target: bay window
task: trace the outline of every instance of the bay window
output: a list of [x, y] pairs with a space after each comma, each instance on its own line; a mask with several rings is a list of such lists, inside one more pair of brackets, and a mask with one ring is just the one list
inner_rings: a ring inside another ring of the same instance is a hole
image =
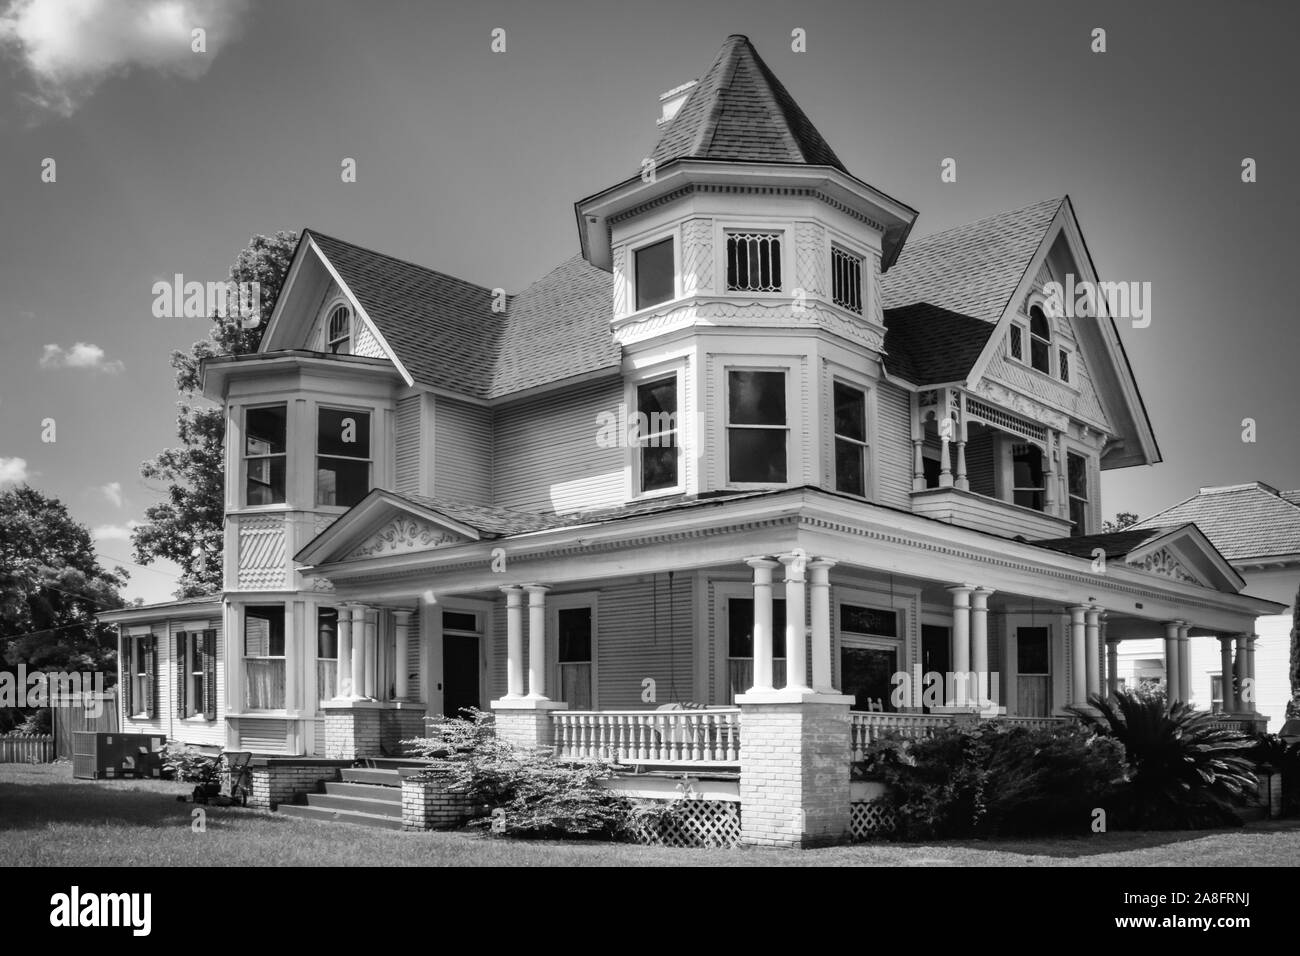
[[244, 467], [246, 480], [245, 503], [248, 507], [285, 503], [286, 479], [286, 449], [287, 419], [286, 404], [247, 408], [244, 414]]
[[677, 408], [677, 377], [675, 374], [638, 385], [636, 393], [637, 405], [639, 471], [640, 491], [647, 492], [675, 488], [679, 483]]
[[337, 639], [338, 609], [322, 607], [317, 612], [317, 696], [319, 701], [323, 703], [336, 696], [339, 664]]
[[286, 663], [285, 658], [285, 610], [283, 605], [247, 606], [244, 613], [244, 666], [245, 706], [247, 710], [283, 710], [285, 706]]
[[727, 291], [764, 292], [780, 292], [782, 287], [781, 262], [781, 233], [736, 232], [726, 234], [727, 276]]
[[633, 252], [636, 309], [640, 310], [675, 298], [675, 276], [674, 243], [670, 237], [637, 249]]
[[868, 451], [866, 423], [866, 392], [836, 380], [833, 385], [834, 417], [834, 428], [835, 490], [865, 498], [867, 492]]
[[775, 484], [787, 482], [787, 448], [789, 428], [786, 405], [786, 377], [785, 372], [731, 369], [727, 374], [727, 474], [729, 483]]
[[360, 501], [370, 490], [371, 458], [370, 412], [327, 408], [318, 409], [316, 505], [350, 507]]
[[862, 257], [848, 252], [838, 247], [832, 247], [831, 256], [832, 302], [856, 314], [862, 315]]

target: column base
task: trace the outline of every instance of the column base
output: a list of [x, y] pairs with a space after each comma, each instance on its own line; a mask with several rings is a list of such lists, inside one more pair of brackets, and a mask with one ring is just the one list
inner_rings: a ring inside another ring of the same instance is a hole
[[506, 697], [490, 702], [490, 709], [495, 713], [496, 737], [516, 746], [528, 748], [550, 748], [554, 746], [554, 731], [551, 713], [558, 710], [568, 710], [567, 703], [541, 698], [514, 698]]

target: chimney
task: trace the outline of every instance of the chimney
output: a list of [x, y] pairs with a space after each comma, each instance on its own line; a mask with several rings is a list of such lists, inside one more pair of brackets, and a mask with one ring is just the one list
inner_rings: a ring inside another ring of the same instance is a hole
[[662, 112], [656, 126], [661, 127], [671, 121], [685, 102], [691, 92], [698, 84], [698, 79], [695, 79], [663, 93], [659, 96]]

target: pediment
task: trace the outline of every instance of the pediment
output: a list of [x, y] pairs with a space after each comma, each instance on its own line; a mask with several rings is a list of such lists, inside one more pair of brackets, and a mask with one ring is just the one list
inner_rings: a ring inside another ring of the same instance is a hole
[[1129, 566], [1179, 582], [1231, 593], [1238, 593], [1244, 589], [1245, 582], [1194, 523], [1189, 523], [1157, 534], [1127, 554], [1124, 561]]
[[433, 549], [463, 543], [471, 539], [431, 522], [409, 515], [399, 515], [378, 529], [344, 556], [346, 560], [402, 554]]
[[294, 556], [301, 566], [309, 568], [430, 551], [480, 540], [480, 531], [428, 506], [382, 489], [375, 489], [349, 511], [331, 523]]

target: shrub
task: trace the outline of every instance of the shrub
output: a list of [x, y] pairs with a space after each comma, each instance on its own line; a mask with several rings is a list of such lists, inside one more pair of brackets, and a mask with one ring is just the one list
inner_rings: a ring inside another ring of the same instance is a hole
[[1109, 698], [1093, 694], [1089, 699], [1092, 708], [1071, 708], [1092, 729], [1123, 744], [1130, 777], [1118, 809], [1125, 826], [1149, 828], [1195, 828], [1241, 823], [1234, 809], [1249, 802], [1258, 784], [1248, 752], [1251, 738], [1235, 731], [1214, 728], [1218, 716], [1196, 710], [1184, 703], [1170, 703], [1121, 691]]
[[[470, 718], [435, 718], [430, 721], [430, 737], [405, 741], [413, 755], [433, 761], [422, 776], [440, 778], [450, 789], [462, 792], [488, 811], [502, 809], [507, 834], [535, 837], [614, 837], [625, 830], [632, 816], [629, 802], [599, 785], [599, 779], [614, 775], [613, 765], [603, 761], [585, 761], [579, 764], [562, 763], [549, 748], [520, 748], [496, 737], [492, 715], [473, 709]], [[479, 817], [471, 825], [488, 825], [492, 820]]]
[[175, 743], [169, 743], [164, 746], [162, 766], [165, 775], [182, 782], [205, 784], [215, 782], [219, 775], [217, 757], [204, 754], [195, 748]]
[[868, 754], [868, 768], [888, 785], [887, 801], [898, 822], [898, 835], [904, 839], [921, 839], [1088, 831], [1094, 808], [1105, 805], [1124, 780], [1123, 748], [1072, 725], [1040, 730], [983, 721], [973, 727], [949, 726], [924, 739], [884, 738]]
[[1289, 816], [1300, 814], [1300, 741], [1289, 743], [1278, 734], [1260, 734], [1255, 738], [1255, 742], [1248, 752], [1257, 769], [1264, 771], [1270, 770], [1280, 774], [1282, 790], [1282, 815]]

